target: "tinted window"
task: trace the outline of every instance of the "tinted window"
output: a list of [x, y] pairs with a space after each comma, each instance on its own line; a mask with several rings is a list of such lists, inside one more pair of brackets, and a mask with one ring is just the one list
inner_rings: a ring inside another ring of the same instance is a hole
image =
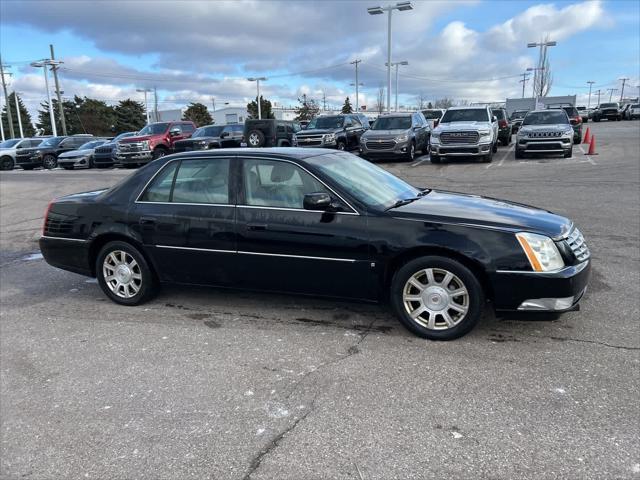
[[532, 125], [555, 124], [568, 124], [569, 122], [568, 118], [566, 114], [563, 110], [551, 110], [543, 112], [532, 112], [528, 114], [523, 121], [523, 125]]
[[9, 148], [13, 147], [22, 140], [20, 139], [10, 139], [0, 143], [0, 148]]
[[373, 130], [405, 130], [411, 128], [411, 117], [407, 116], [401, 116], [397, 117], [391, 116], [382, 116], [377, 119], [371, 128]]
[[428, 119], [438, 119], [442, 117], [442, 112], [439, 110], [423, 110], [422, 112], [425, 118]]
[[151, 135], [160, 134], [164, 133], [167, 129], [171, 123], [157, 123], [148, 125], [142, 129], [139, 133], [139, 135]]
[[323, 129], [338, 128], [342, 128], [344, 124], [344, 117], [340, 116], [325, 116], [321, 117], [317, 117], [312, 120], [311, 121], [308, 126], [308, 129]]
[[442, 118], [442, 123], [457, 122], [487, 122], [490, 120], [486, 109], [462, 109], [458, 110], [447, 110]]
[[172, 202], [183, 203], [218, 204], [229, 204], [229, 159], [221, 159], [183, 160], [177, 174], [171, 200]]
[[511, 119], [521, 119], [525, 117], [528, 112], [526, 111], [514, 111], [511, 116]]
[[42, 142], [42, 140], [40, 139], [34, 139], [36, 140], [31, 140], [29, 145], [25, 145], [25, 148], [30, 146], [31, 147], [35, 147], [39, 146]]
[[171, 188], [178, 162], [172, 162], [162, 170], [154, 179], [142, 196], [140, 201], [155, 202], [169, 202], [171, 192]]
[[492, 110], [492, 115], [496, 116], [498, 120], [504, 120], [505, 118], [505, 114], [504, 110], [500, 109], [494, 109], [496, 110]]
[[237, 124], [238, 125], [233, 125], [232, 128], [233, 132], [243, 132], [243, 125]]
[[279, 133], [284, 134], [286, 130], [285, 125], [277, 125], [277, 133]]
[[618, 104], [616, 103], [605, 103], [600, 105], [600, 108], [618, 108]]
[[182, 132], [185, 133], [190, 133], [194, 132], [195, 129], [193, 125], [191, 124], [183, 124], [181, 125], [182, 129]]
[[295, 165], [288, 162], [265, 160], [244, 160], [243, 169], [243, 178], [245, 189], [245, 201], [246, 205], [303, 209], [304, 194], [321, 192], [330, 193], [322, 184], [309, 174]]
[[567, 114], [568, 116], [573, 117], [580, 115], [575, 107], [563, 107], [563, 109]]

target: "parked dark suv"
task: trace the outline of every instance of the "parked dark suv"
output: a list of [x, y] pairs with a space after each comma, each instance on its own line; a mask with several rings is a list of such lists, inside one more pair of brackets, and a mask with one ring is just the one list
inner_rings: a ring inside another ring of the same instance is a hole
[[126, 132], [118, 135], [110, 141], [96, 148], [93, 154], [93, 163], [96, 168], [105, 168], [114, 166], [114, 164], [117, 142], [123, 139], [137, 135], [137, 132]]
[[244, 126], [244, 139], [240, 146], [247, 146], [252, 148], [267, 147], [288, 147], [293, 145], [294, 134], [302, 130], [299, 123], [295, 121], [290, 121], [270, 119], [246, 119]]
[[594, 122], [598, 122], [602, 119], [606, 119], [610, 121], [618, 121], [622, 119], [622, 116], [619, 111], [619, 104], [616, 102], [609, 103], [603, 103], [598, 106], [594, 111], [592, 117]]
[[46, 139], [36, 147], [22, 149], [17, 152], [16, 157], [16, 165], [21, 167], [25, 170], [31, 170], [36, 167], [43, 167], [47, 169], [52, 169], [56, 167], [58, 155], [65, 152], [75, 150], [89, 141], [94, 138], [93, 135], [81, 134], [83, 135], [64, 136], [50, 137]]
[[502, 145], [507, 146], [511, 143], [512, 130], [512, 126], [505, 108], [492, 108], [492, 114], [498, 119], [498, 138], [502, 144]]
[[295, 135], [295, 145], [302, 147], [313, 147], [330, 148], [342, 150], [354, 150], [358, 148], [360, 143], [360, 137], [369, 127], [368, 121], [362, 120], [359, 114], [341, 114], [337, 115], [329, 115], [316, 117], [312, 120], [304, 131]]
[[361, 136], [360, 143], [360, 152], [362, 157], [370, 160], [381, 159], [390, 159], [395, 160], [401, 158], [412, 162], [415, 158], [416, 151], [428, 152], [430, 131], [428, 123], [421, 112], [412, 113], [393, 113], [380, 115], [370, 129]]
[[240, 124], [232, 124], [230, 125], [209, 125], [198, 128], [190, 138], [174, 142], [173, 151], [178, 152], [219, 148], [224, 148], [239, 147], [242, 142], [244, 126]]

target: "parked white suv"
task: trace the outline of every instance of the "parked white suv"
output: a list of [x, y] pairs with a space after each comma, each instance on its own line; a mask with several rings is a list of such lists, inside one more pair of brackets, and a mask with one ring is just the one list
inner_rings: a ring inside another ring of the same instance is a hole
[[430, 159], [432, 163], [439, 163], [443, 159], [456, 156], [469, 156], [478, 157], [484, 162], [491, 162], [498, 145], [498, 122], [496, 118], [488, 107], [450, 107], [443, 115], [438, 125], [431, 134]]
[[13, 170], [15, 164], [17, 150], [27, 148], [37, 147], [45, 138], [39, 137], [35, 137], [37, 138], [11, 139], [0, 143], [0, 170]]

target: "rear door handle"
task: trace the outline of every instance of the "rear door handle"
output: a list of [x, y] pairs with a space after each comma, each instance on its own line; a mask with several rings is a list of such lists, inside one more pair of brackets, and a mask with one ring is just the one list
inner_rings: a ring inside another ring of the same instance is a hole
[[247, 226], [247, 230], [252, 231], [263, 231], [267, 230], [267, 225], [265, 224], [248, 224]]
[[140, 224], [145, 225], [152, 225], [156, 224], [156, 218], [152, 217], [140, 217], [139, 222]]

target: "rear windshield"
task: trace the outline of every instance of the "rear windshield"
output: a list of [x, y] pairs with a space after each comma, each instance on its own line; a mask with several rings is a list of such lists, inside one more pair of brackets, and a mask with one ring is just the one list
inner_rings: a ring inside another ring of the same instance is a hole
[[440, 119], [442, 116], [442, 111], [440, 110], [423, 110], [422, 112], [425, 118], [429, 120], [434, 119]]
[[532, 112], [528, 114], [523, 121], [523, 125], [535, 125], [558, 124], [568, 124], [569, 122], [567, 115], [564, 111], [556, 110], [549, 110], [551, 111], [539, 112]]
[[600, 105], [600, 108], [617, 108], [618, 106], [618, 104], [616, 103], [605, 103]]
[[442, 118], [442, 123], [459, 122], [488, 122], [489, 120], [486, 109], [463, 109], [459, 110], [447, 110]]
[[505, 119], [505, 114], [503, 110], [501, 109], [495, 109], [497, 110], [492, 110], [492, 114], [497, 117], [498, 120], [502, 120]]
[[376, 120], [371, 128], [373, 130], [405, 130], [411, 128], [411, 118], [407, 116], [397, 117], [388, 117], [380, 117]]
[[511, 116], [511, 119], [521, 119], [525, 117], [528, 112], [529, 111], [514, 111]]

